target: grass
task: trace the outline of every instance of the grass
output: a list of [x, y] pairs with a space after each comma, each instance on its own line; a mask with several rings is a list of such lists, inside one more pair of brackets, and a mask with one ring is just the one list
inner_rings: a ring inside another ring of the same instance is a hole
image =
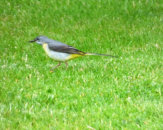
[[[163, 3], [158, 0], [144, 0], [140, 1], [136, 0], [131, 1], [125, 0], [121, 1], [115, 0], [100, 0], [96, 1], [92, 0], [76, 0], [72, 1], [68, 0], [48, 0], [50, 1], [42, 0], [39, 1], [29, 0], [1, 0], [0, 3], [0, 95], [0, 128], [3, 129], [163, 129], [163, 99], [162, 95], [163, 91], [163, 36]], [[44, 35], [73, 46], [85, 52], [93, 52], [110, 54], [119, 56], [119, 58], [109, 58], [105, 57], [89, 56], [76, 59], [69, 62], [69, 68], [65, 71], [65, 65], [63, 65], [53, 73], [50, 73], [50, 69], [58, 63], [46, 56], [41, 46], [34, 44], [29, 44], [28, 41], [39, 35]]]

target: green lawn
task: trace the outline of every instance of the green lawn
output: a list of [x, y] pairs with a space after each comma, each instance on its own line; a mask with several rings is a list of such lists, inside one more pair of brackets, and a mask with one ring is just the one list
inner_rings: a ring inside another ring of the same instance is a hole
[[[55, 129], [59, 130], [64, 129], [98, 129], [157, 129], [163, 129], [163, 30], [163, 2], [160, 0], [96, 0], [32, 0], [0, 0], [0, 129], [27, 129]], [[95, 56], [88, 56], [76, 59], [69, 62], [69, 67], [66, 71], [64, 64], [54, 72], [50, 74], [50, 69], [58, 63], [46, 56], [40, 45], [27, 43], [38, 35], [44, 35], [56, 40], [58, 40], [75, 47], [83, 51], [116, 55], [120, 58], [115, 58]]]

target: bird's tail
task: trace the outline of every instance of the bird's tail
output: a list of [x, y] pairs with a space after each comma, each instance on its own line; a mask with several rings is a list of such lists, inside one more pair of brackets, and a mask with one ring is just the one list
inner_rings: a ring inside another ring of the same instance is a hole
[[111, 57], [118, 58], [117, 56], [113, 56], [108, 54], [104, 54], [92, 53], [85, 53], [85, 55], [94, 55], [103, 56], [107, 56]]

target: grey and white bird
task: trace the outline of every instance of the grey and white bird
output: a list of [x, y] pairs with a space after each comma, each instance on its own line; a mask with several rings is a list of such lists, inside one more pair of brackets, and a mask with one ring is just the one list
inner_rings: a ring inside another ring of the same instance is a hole
[[56, 61], [60, 62], [59, 63], [58, 65], [51, 69], [53, 70], [60, 66], [63, 61], [66, 65], [67, 68], [68, 66], [67, 60], [68, 61], [75, 58], [88, 55], [95, 55], [104, 56], [117, 57], [115, 56], [114, 56], [106, 54], [90, 53], [81, 51], [71, 46], [70, 46], [58, 41], [47, 38], [49, 37], [44, 36], [40, 36], [36, 37], [34, 40], [28, 41], [31, 42], [35, 42], [42, 46], [44, 50], [48, 56]]

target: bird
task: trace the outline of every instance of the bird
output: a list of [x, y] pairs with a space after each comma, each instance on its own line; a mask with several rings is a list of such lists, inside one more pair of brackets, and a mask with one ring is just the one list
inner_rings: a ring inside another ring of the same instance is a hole
[[114, 56], [106, 54], [90, 53], [81, 51], [73, 47], [63, 43], [62, 42], [51, 39], [45, 36], [37, 36], [37, 37], [30, 41], [28, 42], [32, 43], [35, 42], [43, 47], [44, 50], [48, 56], [56, 61], [58, 61], [58, 64], [50, 70], [53, 71], [57, 68], [64, 62], [66, 64], [66, 68], [68, 68], [68, 63], [66, 63], [70, 60], [74, 59], [78, 57], [90, 55], [107, 56], [112, 57], [116, 57], [118, 56]]

